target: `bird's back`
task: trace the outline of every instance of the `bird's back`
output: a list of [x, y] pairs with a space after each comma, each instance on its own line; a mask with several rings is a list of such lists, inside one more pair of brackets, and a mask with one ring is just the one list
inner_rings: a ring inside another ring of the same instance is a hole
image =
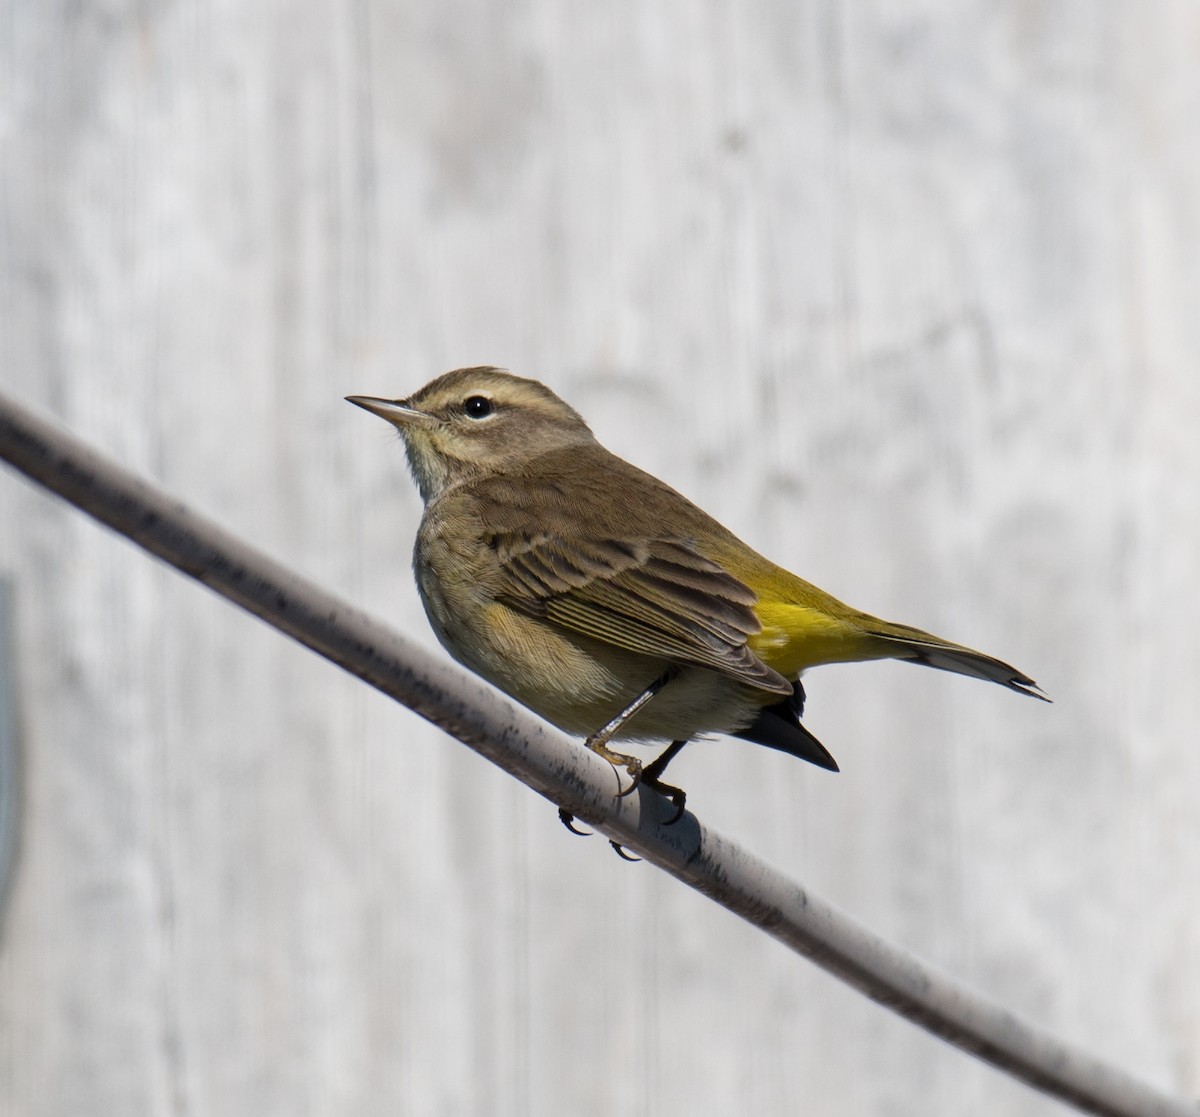
[[[527, 461], [518, 472], [492, 475], [478, 483], [496, 527], [582, 541], [599, 540], [683, 541], [745, 586], [758, 598], [752, 609], [762, 629], [746, 637], [747, 648], [764, 664], [785, 678], [794, 679], [807, 669], [822, 664], [896, 658], [992, 681], [1024, 693], [1034, 693], [1032, 680], [1002, 661], [912, 627], [882, 620], [852, 607], [759, 554], [702, 509], [663, 482], [595, 443], [540, 455]], [[540, 493], [533, 515], [529, 493]]]
[[874, 620], [760, 555], [702, 509], [663, 482], [594, 443], [567, 451], [554, 451], [530, 460], [519, 472], [492, 475], [470, 486], [485, 508], [490, 530], [545, 535], [571, 541], [587, 542], [613, 538], [636, 542], [683, 541], [752, 591], [758, 600], [753, 609], [763, 629], [747, 638], [749, 649], [771, 668], [790, 679], [816, 664], [886, 657], [892, 653], [861, 622]]

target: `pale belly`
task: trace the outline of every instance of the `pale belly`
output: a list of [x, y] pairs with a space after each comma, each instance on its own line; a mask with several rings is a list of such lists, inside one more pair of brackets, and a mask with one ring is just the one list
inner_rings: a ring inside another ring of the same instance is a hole
[[[454, 608], [435, 580], [417, 578], [431, 628], [447, 651], [465, 666], [564, 731], [586, 738], [606, 725], [667, 670], [670, 662], [623, 651], [605, 643], [568, 633], [499, 604], [457, 594]], [[616, 734], [617, 739], [659, 741], [690, 739], [703, 733], [734, 732], [749, 726], [762, 706], [776, 700], [778, 696], [749, 688], [716, 672], [698, 667], [686, 667]]]
[[[629, 652], [604, 642], [576, 634], [517, 611], [495, 600], [495, 590], [488, 586], [494, 561], [480, 542], [448, 534], [436, 515], [423, 523], [413, 561], [417, 585], [431, 628], [453, 658], [567, 733], [585, 737], [598, 732], [674, 665], [668, 660]], [[733, 732], [748, 727], [762, 706], [778, 700], [778, 695], [754, 689], [709, 669], [686, 666], [616, 734], [619, 739], [655, 741], [689, 739], [702, 733]]]

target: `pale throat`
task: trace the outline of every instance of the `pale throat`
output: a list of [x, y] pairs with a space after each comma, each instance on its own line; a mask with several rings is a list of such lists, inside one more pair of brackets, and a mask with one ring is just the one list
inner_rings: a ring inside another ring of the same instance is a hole
[[439, 496], [448, 486], [451, 480], [451, 471], [445, 458], [431, 447], [425, 440], [408, 436], [402, 430], [410, 469], [423, 501], [427, 505]]

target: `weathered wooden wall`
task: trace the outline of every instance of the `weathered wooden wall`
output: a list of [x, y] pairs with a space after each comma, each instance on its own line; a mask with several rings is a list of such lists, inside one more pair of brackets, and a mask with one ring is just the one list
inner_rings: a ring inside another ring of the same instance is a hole
[[[544, 379], [586, 414], [609, 446], [671, 480], [772, 556], [861, 606], [1010, 657], [1056, 698], [1048, 708], [969, 681], [891, 664], [825, 669], [809, 677], [810, 723], [844, 764], [839, 778], [733, 741], [693, 748], [677, 765], [696, 810], [880, 930], [1043, 1023], [1169, 1088], [1200, 1095], [1200, 437], [1200, 7], [1178, 2], [635, 3], [342, 0], [0, 0], [0, 382], [253, 541], [431, 642], [407, 572], [418, 502], [391, 434], [340, 400], [346, 392], [401, 394], [450, 366], [489, 361]], [[891, 1017], [668, 879], [563, 832], [549, 806], [418, 721], [8, 474], [0, 476], [0, 571], [16, 580], [26, 805], [19, 868], [0, 943], [0, 1112], [9, 1116], [734, 1113], [1051, 1115], [1060, 1109]]]

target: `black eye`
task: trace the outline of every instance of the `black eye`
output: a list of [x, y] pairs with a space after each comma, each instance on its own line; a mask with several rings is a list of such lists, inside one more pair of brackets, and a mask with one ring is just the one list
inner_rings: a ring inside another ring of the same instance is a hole
[[482, 396], [471, 396], [466, 399], [463, 406], [465, 414], [472, 419], [478, 420], [488, 417], [493, 411], [493, 404], [491, 400]]

